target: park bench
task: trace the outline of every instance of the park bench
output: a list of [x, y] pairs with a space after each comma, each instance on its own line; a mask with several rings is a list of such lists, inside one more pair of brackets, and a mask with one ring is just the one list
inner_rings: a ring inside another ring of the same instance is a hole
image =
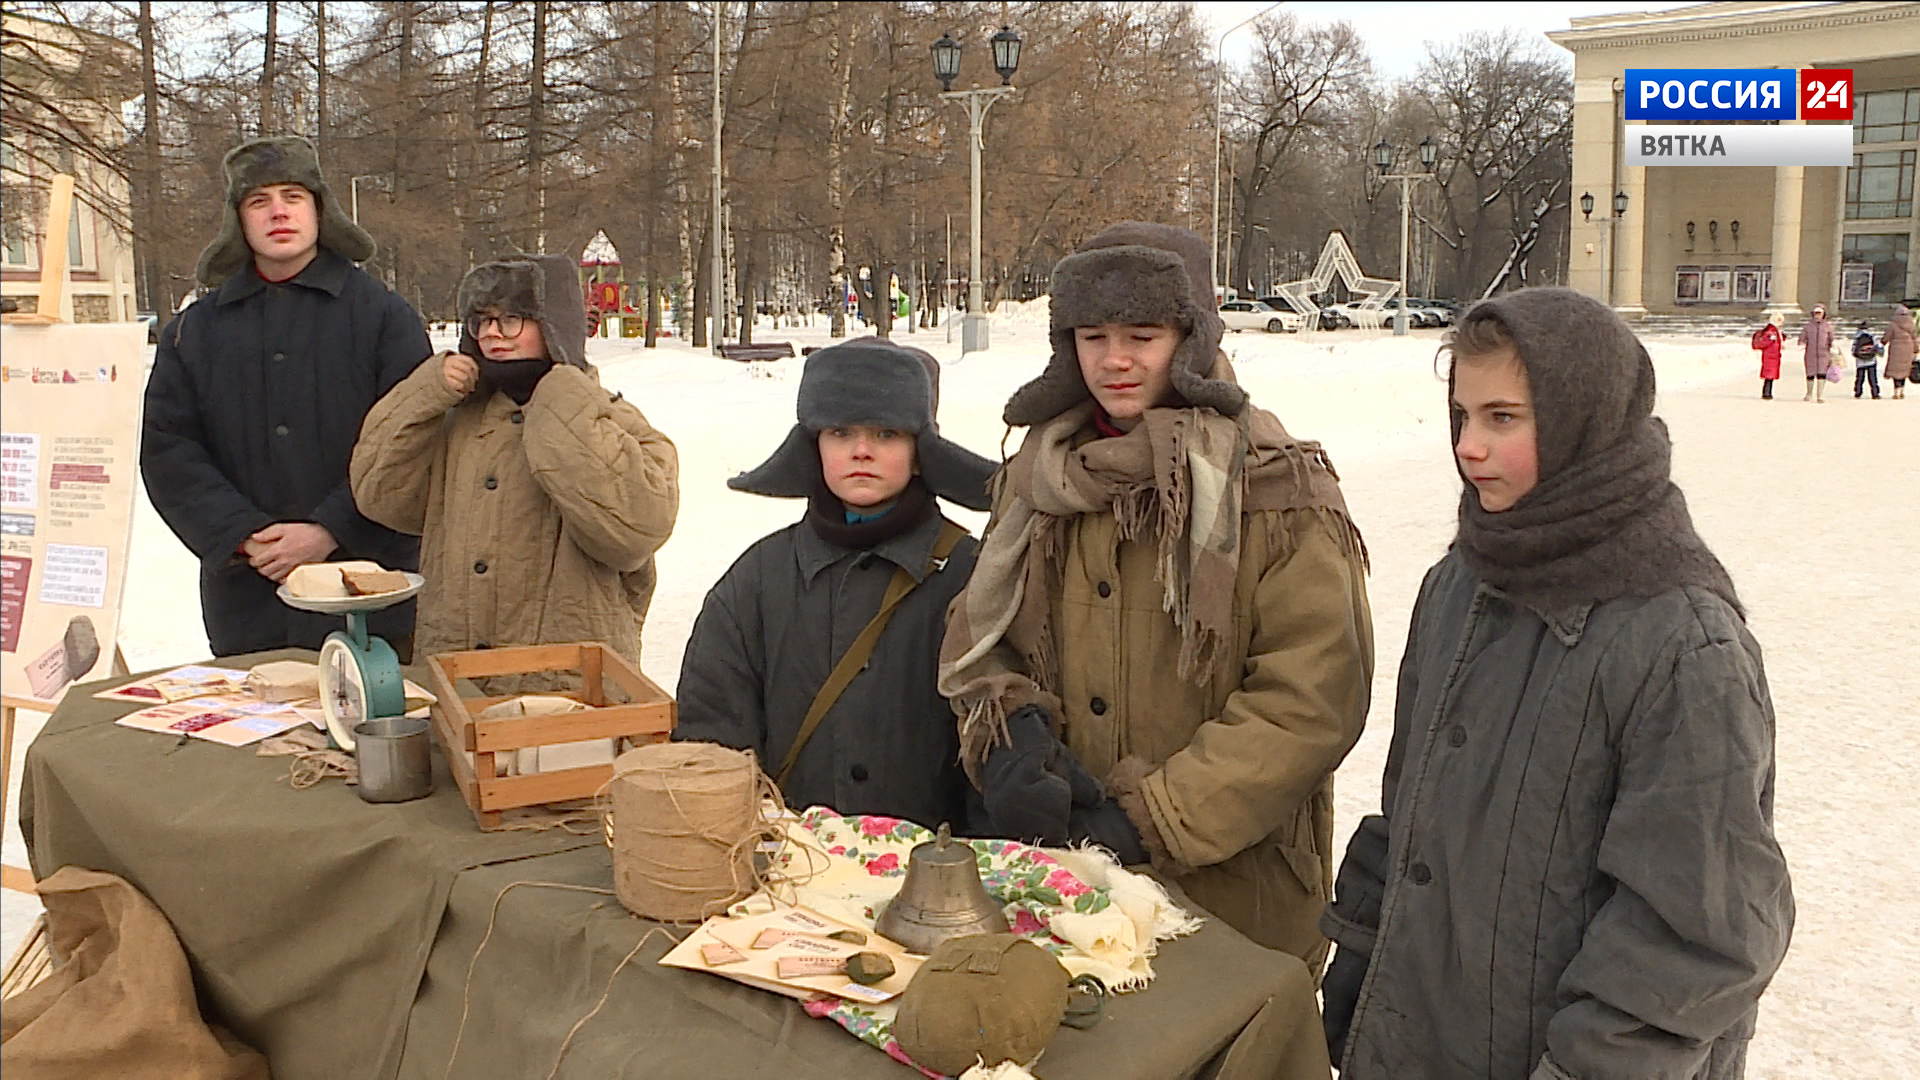
[[765, 361], [792, 358], [795, 354], [792, 344], [788, 342], [771, 342], [748, 344], [722, 344], [720, 351], [724, 357], [737, 361]]

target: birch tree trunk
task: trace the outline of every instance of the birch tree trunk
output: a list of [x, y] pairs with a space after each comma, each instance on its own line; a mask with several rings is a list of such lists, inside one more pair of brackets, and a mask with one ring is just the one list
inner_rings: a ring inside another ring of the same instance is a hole
[[848, 278], [846, 262], [845, 161], [849, 130], [852, 77], [852, 21], [844, 4], [834, 3], [836, 33], [828, 52], [835, 82], [835, 100], [829, 135], [828, 148], [829, 264], [831, 288], [830, 337], [837, 339], [847, 335], [845, 306]]

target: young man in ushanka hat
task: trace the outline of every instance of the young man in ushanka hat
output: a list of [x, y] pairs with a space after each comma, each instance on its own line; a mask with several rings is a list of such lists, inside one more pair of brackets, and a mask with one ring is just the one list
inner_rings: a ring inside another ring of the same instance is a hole
[[1196, 901], [1254, 940], [1318, 967], [1328, 947], [1316, 924], [1331, 880], [1332, 774], [1359, 737], [1368, 708], [1373, 659], [1363, 546], [1323, 450], [1292, 438], [1274, 415], [1251, 404], [1222, 353], [1206, 243], [1188, 229], [1127, 222], [1107, 229], [1055, 267], [1051, 290], [1051, 359], [1045, 372], [1010, 398], [1004, 419], [1030, 431], [1004, 470], [974, 576], [953, 607], [942, 652], [941, 686], [958, 714], [962, 752], [997, 834], [1054, 845], [1091, 839], [1130, 863], [1151, 861]]
[[792, 806], [826, 805], [843, 814], [874, 814], [905, 818], [930, 828], [949, 821], [958, 833], [972, 826], [951, 713], [934, 685], [945, 612], [972, 570], [977, 542], [940, 512], [936, 499], [985, 510], [994, 463], [945, 439], [936, 428], [939, 365], [925, 352], [872, 336], [822, 348], [807, 359], [797, 398], [797, 424], [766, 463], [728, 482], [736, 491], [808, 501], [804, 519], [755, 543], [710, 591], [687, 644], [678, 690], [677, 739], [709, 741], [755, 751]]
[[[140, 467], [151, 501], [164, 521], [199, 560], [203, 617], [213, 653], [222, 656], [293, 646], [316, 648], [341, 624], [338, 616], [296, 610], [278, 600], [275, 587], [302, 563], [365, 558], [399, 571], [418, 569], [418, 540], [370, 520], [357, 509], [347, 480], [348, 461], [366, 411], [432, 352], [421, 319], [404, 300], [353, 264], [372, 258], [374, 241], [346, 215], [322, 176], [313, 146], [303, 138], [257, 138], [226, 155], [227, 196], [221, 233], [200, 256], [196, 277], [206, 293], [162, 329], [146, 393]], [[412, 601], [370, 615], [369, 628], [407, 656], [415, 609]]]
[[1786, 862], [1772, 830], [1775, 725], [1762, 659], [1727, 571], [1695, 531], [1684, 497], [1671, 480], [1668, 431], [1653, 414], [1656, 373], [1645, 349], [1613, 310], [1574, 290], [1537, 287], [1474, 305], [1449, 336], [1453, 455], [1463, 483], [1455, 545], [1429, 572], [1419, 592], [1400, 675], [1379, 816], [1364, 818], [1350, 845], [1324, 925], [1339, 945], [1323, 986], [1329, 1043], [1344, 1080], [1651, 1078], [1733, 1080], [1741, 1076], [1761, 994], [1786, 953], [1794, 912]]
[[[638, 665], [643, 623], [655, 585], [654, 554], [672, 532], [678, 509], [677, 449], [631, 402], [603, 387], [586, 357], [585, 310], [574, 261], [564, 256], [533, 255], [477, 266], [462, 281], [456, 301], [463, 321], [458, 349], [431, 358], [370, 410], [352, 461], [353, 492], [367, 515], [403, 532], [422, 535], [424, 576], [417, 640], [422, 653], [597, 640]], [[520, 690], [550, 689], [551, 677], [529, 676], [514, 680]], [[489, 687], [505, 694], [505, 679]]]

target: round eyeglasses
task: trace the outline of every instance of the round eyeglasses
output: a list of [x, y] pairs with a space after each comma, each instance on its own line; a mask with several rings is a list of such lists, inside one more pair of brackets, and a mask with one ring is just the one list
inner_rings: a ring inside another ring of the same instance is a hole
[[492, 324], [497, 330], [498, 335], [507, 338], [515, 338], [522, 332], [526, 321], [525, 317], [517, 315], [493, 315], [482, 314], [469, 317], [466, 328], [475, 339], [482, 336], [488, 324]]

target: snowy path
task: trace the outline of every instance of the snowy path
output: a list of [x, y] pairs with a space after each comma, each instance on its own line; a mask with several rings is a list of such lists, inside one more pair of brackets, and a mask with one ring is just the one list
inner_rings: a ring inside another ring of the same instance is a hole
[[[1759, 402], [1744, 341], [1651, 340], [1662, 378], [1661, 407], [1676, 440], [1676, 470], [1702, 532], [1733, 572], [1765, 652], [1779, 722], [1777, 823], [1794, 875], [1799, 914], [1792, 952], [1763, 1007], [1748, 1076], [1757, 1078], [1905, 1076], [1920, 1059], [1920, 892], [1920, 787], [1915, 781], [1920, 708], [1920, 503], [1913, 474], [1920, 447], [1920, 401]], [[1374, 558], [1371, 588], [1379, 655], [1370, 729], [1339, 775], [1340, 848], [1359, 815], [1376, 808], [1397, 670], [1415, 589], [1450, 537], [1458, 485], [1447, 455], [1443, 385], [1431, 373], [1435, 331], [1403, 339], [1347, 332], [1312, 338], [1229, 335], [1226, 345], [1256, 402], [1278, 413], [1296, 435], [1326, 442]], [[683, 500], [679, 526], [660, 556], [660, 584], [646, 629], [643, 667], [666, 687], [676, 684], [681, 650], [705, 592], [747, 544], [798, 517], [801, 505], [729, 492], [724, 479], [758, 463], [791, 426], [800, 361], [744, 366], [673, 346], [648, 353], [630, 342], [595, 341], [590, 350], [608, 386], [624, 391], [680, 446]], [[961, 361], [942, 331], [897, 335], [946, 361], [941, 415], [944, 433], [990, 456], [1001, 443], [1000, 408], [1009, 392], [1040, 368], [1046, 348], [1043, 305], [995, 325], [995, 351]], [[122, 645], [135, 670], [203, 656], [192, 561], [143, 502], [139, 508]], [[29, 899], [6, 895], [4, 947], [10, 955], [36, 908]], [[824, 326], [757, 332], [762, 339], [825, 344]], [[25, 858], [9, 811], [5, 857], [17, 865]], [[954, 514], [977, 529], [981, 515]]]

